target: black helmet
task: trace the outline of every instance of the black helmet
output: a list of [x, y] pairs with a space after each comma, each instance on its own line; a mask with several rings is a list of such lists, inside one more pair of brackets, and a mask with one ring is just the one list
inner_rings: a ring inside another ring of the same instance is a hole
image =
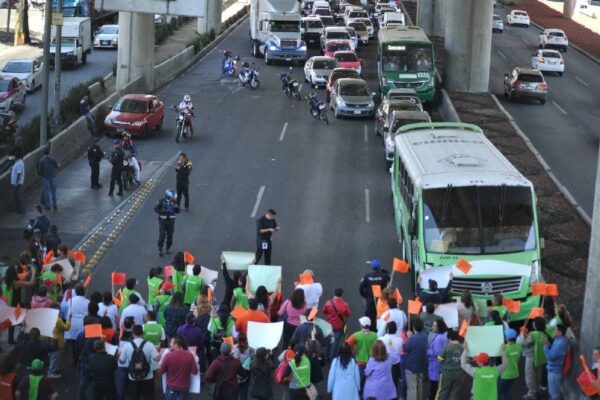
[[242, 67], [245, 68], [249, 68], [249, 63], [246, 61], [245, 60], [242, 64]]

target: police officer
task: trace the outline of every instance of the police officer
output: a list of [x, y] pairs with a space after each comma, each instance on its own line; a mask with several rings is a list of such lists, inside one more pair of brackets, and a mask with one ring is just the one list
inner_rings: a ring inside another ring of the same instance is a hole
[[91, 170], [91, 189], [99, 189], [103, 186], [99, 183], [100, 163], [103, 158], [104, 158], [105, 154], [100, 147], [98, 143], [101, 139], [98, 137], [94, 137], [93, 142], [89, 148], [87, 154], [88, 160]]
[[377, 321], [376, 300], [373, 295], [372, 286], [379, 285], [381, 290], [383, 290], [390, 284], [390, 276], [388, 272], [381, 269], [381, 264], [379, 260], [374, 259], [368, 262], [370, 264], [372, 271], [364, 275], [360, 282], [359, 291], [365, 302], [366, 306], [365, 316], [369, 317], [371, 321], [371, 330], [375, 331], [376, 321]]
[[117, 194], [118, 196], [122, 196], [123, 194], [122, 171], [124, 159], [124, 152], [121, 146], [121, 142], [118, 140], [114, 140], [113, 143], [114, 149], [110, 156], [109, 161], [112, 164], [111, 175], [109, 190], [109, 196], [113, 196], [115, 182], [116, 184], [117, 182], [119, 190]]
[[265, 257], [265, 265], [271, 265], [271, 254], [272, 248], [271, 237], [273, 232], [279, 230], [277, 223], [274, 218], [275, 218], [276, 213], [273, 209], [269, 209], [266, 214], [257, 220], [257, 247], [255, 255], [255, 263], [258, 264], [264, 252]]
[[180, 210], [176, 200], [176, 194], [170, 189], [166, 189], [164, 198], [160, 199], [154, 209], [159, 216], [159, 236], [158, 241], [159, 255], [163, 257], [163, 246], [165, 243], [165, 235], [166, 237], [166, 254], [169, 254], [172, 241], [175, 223], [176, 215]]
[[179, 208], [182, 196], [186, 197], [185, 198], [185, 210], [187, 211], [189, 207], [189, 176], [192, 169], [192, 163], [187, 157], [186, 153], [181, 153], [176, 168], [175, 166], [176, 176], [177, 205]]

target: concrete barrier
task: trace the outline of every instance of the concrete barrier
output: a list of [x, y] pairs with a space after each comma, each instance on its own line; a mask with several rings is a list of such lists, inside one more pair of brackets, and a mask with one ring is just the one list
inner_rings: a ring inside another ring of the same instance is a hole
[[455, 109], [449, 96], [447, 92], [444, 88], [441, 88], [441, 93], [440, 98], [441, 100], [439, 106], [439, 111], [444, 121], [457, 122], [461, 122], [458, 114]]
[[184, 70], [191, 64], [194, 58], [194, 49], [193, 46], [185, 49], [174, 56], [159, 64], [154, 67], [154, 90], [160, 87]]

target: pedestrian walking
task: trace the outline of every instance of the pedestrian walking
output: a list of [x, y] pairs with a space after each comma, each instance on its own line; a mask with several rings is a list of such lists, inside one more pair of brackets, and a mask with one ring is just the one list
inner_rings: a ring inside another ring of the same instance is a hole
[[318, 309], [319, 303], [319, 299], [323, 292], [322, 284], [316, 281], [313, 270], [307, 269], [303, 271], [303, 275], [311, 277], [310, 281], [306, 283], [299, 283], [296, 287], [304, 290], [306, 303], [308, 308], [317, 307]]
[[344, 293], [343, 288], [336, 288], [334, 292], [334, 296], [326, 302], [323, 308], [323, 313], [325, 316], [328, 323], [331, 324], [333, 331], [333, 341], [329, 347], [329, 360], [333, 360], [337, 356], [346, 327], [346, 321], [351, 315], [351, 311], [347, 302], [342, 298]]
[[439, 357], [448, 342], [447, 335], [447, 327], [443, 319], [432, 322], [432, 330], [429, 339], [429, 343], [427, 351], [428, 365], [428, 373], [430, 393], [429, 394], [429, 400], [435, 400], [438, 390], [441, 371], [441, 364], [439, 360]]
[[232, 357], [231, 354], [232, 348], [230, 344], [223, 342], [220, 346], [220, 355], [211, 363], [206, 372], [205, 377], [206, 381], [210, 383], [214, 383], [212, 392], [214, 400], [238, 400], [239, 392], [239, 385], [238, 380], [243, 377], [242, 365], [239, 360]]
[[279, 230], [279, 227], [275, 219], [276, 213], [273, 209], [269, 209], [266, 214], [257, 220], [257, 246], [255, 256], [255, 263], [258, 264], [264, 252], [265, 260], [264, 265], [271, 265], [272, 243], [271, 238], [273, 233]]
[[557, 324], [554, 330], [554, 335], [552, 343], [547, 336], [544, 339], [544, 351], [547, 361], [548, 383], [548, 392], [550, 400], [560, 400], [562, 397], [561, 393], [562, 371], [565, 359], [568, 349], [568, 340], [565, 335], [567, 330], [566, 326], [562, 324]]
[[109, 161], [112, 165], [111, 172], [111, 176], [109, 190], [109, 196], [113, 196], [115, 183], [117, 184], [119, 190], [116, 195], [123, 196], [123, 190], [122, 173], [124, 157], [124, 152], [121, 146], [121, 142], [117, 140], [113, 140], [113, 147], [114, 145], [113, 151], [110, 156]]
[[79, 111], [82, 116], [84, 116], [87, 122], [88, 129], [91, 135], [95, 135], [96, 131], [96, 123], [94, 115], [90, 112], [93, 105], [88, 95], [84, 95], [79, 103]]
[[198, 365], [193, 355], [187, 350], [187, 346], [183, 337], [179, 335], [175, 335], [171, 338], [170, 345], [170, 351], [164, 357], [160, 366], [159, 377], [166, 373], [166, 383], [165, 396], [166, 400], [186, 400], [190, 399], [189, 391], [191, 376], [198, 373]]
[[154, 209], [159, 217], [159, 234], [158, 243], [159, 255], [163, 257], [163, 247], [165, 244], [165, 237], [166, 239], [166, 254], [170, 254], [170, 249], [172, 245], [176, 214], [180, 212], [179, 207], [176, 202], [176, 195], [171, 189], [167, 189], [163, 198], [158, 201]]
[[59, 164], [55, 158], [50, 153], [50, 146], [46, 146], [44, 150], [44, 154], [38, 163], [38, 173], [42, 179], [42, 184], [41, 203], [48, 211], [53, 207], [55, 211], [57, 208], [56, 189], [55, 180]]
[[29, 222], [25, 230], [24, 235], [26, 238], [30, 238], [35, 230], [38, 229], [41, 236], [43, 239], [47, 234], [49, 230], [51, 223], [50, 219], [44, 214], [44, 211], [42, 206], [38, 204], [34, 208], [35, 213], [33, 217], [29, 219]]
[[441, 374], [439, 384], [437, 400], [460, 400], [459, 392], [463, 383], [460, 359], [463, 352], [463, 347], [461, 343], [459, 333], [453, 330], [447, 331], [448, 343], [438, 358], [441, 364], [440, 369]]
[[333, 400], [359, 400], [360, 374], [358, 366], [352, 354], [352, 349], [349, 344], [344, 342], [339, 347], [339, 353], [337, 357], [333, 359], [328, 376], [327, 392], [331, 394]]
[[189, 208], [189, 176], [191, 172], [192, 168], [192, 162], [188, 158], [186, 153], [180, 153], [179, 160], [175, 168], [176, 174], [176, 183], [177, 201], [177, 205], [180, 206], [181, 199], [184, 195], [185, 199], [184, 206], [187, 212]]
[[58, 399], [58, 393], [51, 380], [46, 377], [43, 372], [44, 366], [44, 362], [39, 359], [35, 359], [30, 363], [29, 373], [21, 378], [15, 393], [15, 400], [39, 399], [56, 400]]
[[142, 325], [134, 325], [132, 330], [133, 334], [133, 340], [123, 346], [122, 351], [119, 357], [119, 365], [128, 365], [128, 371], [129, 379], [127, 387], [130, 399], [135, 399], [154, 400], [154, 388], [153, 371], [151, 367], [153, 362], [158, 362], [161, 357], [154, 346], [143, 339], [143, 329]]
[[523, 400], [532, 400], [536, 399], [539, 393], [541, 380], [542, 370], [547, 361], [544, 352], [544, 345], [546, 336], [545, 329], [546, 328], [544, 318], [538, 317], [528, 323], [526, 327], [527, 333], [522, 331], [517, 339], [517, 343], [522, 345], [522, 353], [525, 358], [525, 368], [524, 372], [526, 385], [528, 390], [525, 396], [523, 396]]
[[296, 329], [300, 324], [300, 316], [304, 314], [307, 310], [303, 289], [295, 289], [290, 298], [283, 302], [283, 303], [278, 311], [279, 319], [284, 322], [283, 335], [282, 339], [284, 348], [288, 347], [288, 343]]
[[359, 317], [359, 323], [361, 327], [361, 330], [356, 332], [349, 337], [346, 341], [353, 349], [359, 369], [361, 382], [360, 387], [361, 392], [364, 385], [364, 378], [365, 380], [364, 372], [368, 361], [372, 346], [377, 339], [377, 334], [370, 330], [371, 322], [368, 316]]
[[93, 345], [94, 352], [88, 356], [88, 361], [91, 379], [91, 383], [94, 400], [116, 400], [116, 389], [114, 376], [114, 372], [117, 368], [117, 359], [113, 356], [106, 353], [105, 346], [105, 342], [102, 340], [96, 340]]
[[367, 262], [370, 264], [372, 271], [364, 275], [359, 286], [359, 293], [364, 300], [366, 305], [365, 316], [369, 317], [371, 325], [369, 329], [375, 331], [376, 325], [376, 318], [377, 314], [375, 300], [372, 287], [375, 286], [379, 286], [382, 291], [390, 284], [390, 276], [388, 272], [381, 269], [381, 264], [379, 260], [374, 259]]
[[271, 356], [268, 350], [260, 346], [256, 351], [251, 363], [251, 372], [253, 379], [253, 381], [250, 392], [250, 396], [254, 399], [263, 400], [273, 400], [273, 394], [272, 384], [273, 380], [273, 373], [275, 369]]
[[173, 337], [176, 333], [179, 327], [185, 324], [186, 315], [189, 311], [189, 307], [185, 307], [183, 300], [184, 300], [183, 292], [175, 292], [172, 297], [170, 304], [167, 305], [164, 312], [165, 320], [165, 324], [164, 326], [165, 332], [168, 338]]
[[14, 207], [14, 211], [20, 214], [24, 214], [25, 212], [23, 200], [22, 193], [25, 177], [25, 168], [24, 163], [22, 158], [23, 156], [22, 151], [20, 147], [16, 147], [13, 151], [12, 155], [16, 159], [11, 169], [11, 183], [13, 194]]
[[88, 162], [90, 166], [91, 172], [90, 179], [91, 189], [99, 189], [103, 186], [99, 182], [100, 164], [105, 155], [99, 145], [101, 139], [98, 137], [93, 137], [93, 143], [89, 147], [87, 152]]

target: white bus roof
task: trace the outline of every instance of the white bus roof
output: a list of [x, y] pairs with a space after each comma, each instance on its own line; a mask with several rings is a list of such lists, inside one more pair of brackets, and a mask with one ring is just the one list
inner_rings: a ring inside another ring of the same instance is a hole
[[422, 189], [447, 187], [450, 183], [453, 187], [476, 186], [522, 186], [533, 187], [532, 183], [521, 174], [485, 136], [481, 130], [474, 125], [451, 123], [421, 123], [407, 125], [401, 128], [395, 138], [395, 148], [415, 186]]

